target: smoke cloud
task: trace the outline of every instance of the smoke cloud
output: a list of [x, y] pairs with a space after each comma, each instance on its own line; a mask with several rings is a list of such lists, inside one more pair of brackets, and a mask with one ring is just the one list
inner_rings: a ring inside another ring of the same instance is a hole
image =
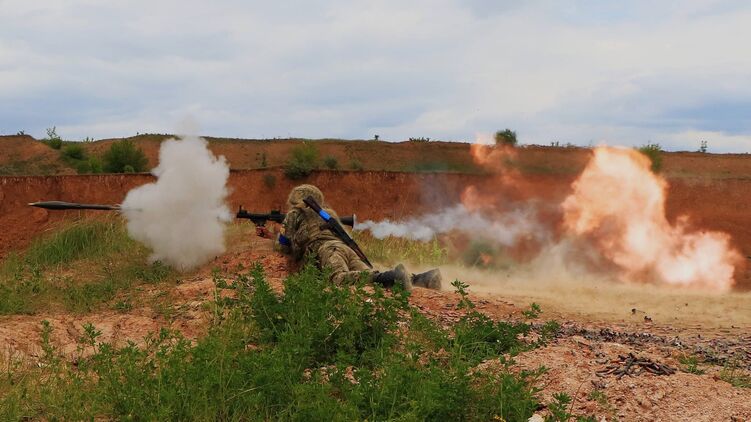
[[517, 209], [495, 216], [487, 215], [479, 210], [471, 210], [463, 204], [456, 204], [437, 213], [424, 215], [398, 222], [387, 220], [376, 222], [370, 220], [357, 224], [357, 230], [369, 230], [374, 237], [381, 239], [391, 236], [421, 241], [429, 241], [439, 234], [443, 234], [455, 231], [496, 242], [505, 246], [510, 246], [516, 243], [520, 237], [542, 237], [546, 233], [539, 231], [539, 226], [534, 219], [534, 213], [532, 209]]
[[161, 145], [159, 156], [159, 165], [151, 171], [157, 178], [156, 182], [137, 187], [128, 193], [122, 205], [122, 211], [128, 221], [127, 228], [131, 237], [143, 243], [152, 249], [151, 261], [159, 260], [180, 271], [187, 271], [205, 263], [225, 251], [224, 238], [225, 223], [231, 220], [231, 214], [225, 203], [228, 192], [226, 184], [229, 176], [229, 168], [223, 156], [216, 158], [207, 147], [207, 142], [201, 138], [188, 136], [183, 138], [164, 141]]
[[730, 245], [730, 236], [724, 233], [690, 230], [688, 218], [682, 216], [673, 226], [668, 222], [665, 212], [667, 183], [649, 170], [650, 162], [645, 156], [631, 149], [601, 147], [596, 149], [592, 158], [582, 174], [573, 185], [573, 193], [562, 203], [564, 227], [569, 235], [588, 238], [606, 259], [618, 266], [621, 278], [627, 281], [655, 280], [666, 284], [699, 287], [725, 291], [732, 287], [735, 267], [741, 256]]
[[595, 148], [592, 157], [579, 177], [573, 182], [569, 196], [542, 204], [529, 199], [509, 205], [509, 192], [534, 192], [535, 186], [520, 173], [504, 164], [515, 158], [514, 150], [478, 144], [471, 149], [476, 162], [496, 172], [490, 187], [467, 186], [462, 195], [462, 202], [439, 212], [399, 221], [363, 222], [357, 228], [371, 231], [376, 238], [392, 236], [424, 241], [432, 239], [435, 235], [455, 231], [486, 240], [506, 251], [530, 241], [537, 246], [518, 266], [533, 275], [556, 267], [556, 273], [569, 273], [573, 278], [612, 279], [633, 283], [652, 283], [706, 289], [724, 292], [732, 288], [740, 255], [731, 245], [731, 238], [728, 234], [692, 228], [687, 217], [681, 217], [672, 225], [666, 218], [665, 205], [668, 185], [665, 180], [651, 171], [648, 158], [633, 149], [602, 147]]

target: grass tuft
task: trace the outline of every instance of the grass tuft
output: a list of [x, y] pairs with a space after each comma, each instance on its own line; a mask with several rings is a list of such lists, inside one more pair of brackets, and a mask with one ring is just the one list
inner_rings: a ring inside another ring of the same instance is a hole
[[174, 275], [173, 271], [160, 263], [147, 264], [148, 251], [143, 246], [129, 238], [122, 221], [115, 218], [82, 220], [71, 223], [52, 233], [37, 239], [23, 252], [12, 254], [0, 265], [0, 314], [33, 313], [57, 304], [69, 311], [78, 313], [92, 311], [101, 304], [114, 300], [119, 293], [141, 283], [156, 283], [167, 279]]
[[370, 259], [388, 265], [392, 265], [399, 262], [407, 262], [420, 265], [438, 266], [448, 263], [448, 252], [446, 248], [442, 246], [438, 239], [434, 239], [428, 242], [424, 242], [394, 237], [389, 237], [382, 239], [376, 238], [366, 231], [357, 231], [353, 233], [353, 237]]

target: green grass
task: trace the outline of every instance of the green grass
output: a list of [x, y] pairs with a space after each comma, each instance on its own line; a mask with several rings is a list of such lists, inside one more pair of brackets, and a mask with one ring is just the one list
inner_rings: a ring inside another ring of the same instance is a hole
[[148, 250], [129, 238], [122, 221], [116, 217], [72, 222], [53, 232], [37, 239], [23, 252], [10, 255], [0, 266], [0, 314], [34, 313], [52, 306], [59, 305], [70, 311], [79, 313], [91, 311], [100, 305], [114, 300], [118, 294], [139, 283], [157, 283], [175, 274], [161, 263], [146, 264]]
[[682, 365], [681, 370], [685, 372], [700, 375], [704, 374], [705, 372], [703, 369], [699, 368], [699, 360], [696, 355], [683, 354], [678, 359], [679, 363]]
[[408, 172], [427, 173], [453, 172], [474, 174], [484, 172], [481, 168], [473, 164], [442, 161], [425, 161], [411, 164], [404, 167], [402, 171]]
[[448, 263], [448, 250], [436, 239], [425, 242], [393, 237], [389, 237], [382, 239], [378, 239], [372, 236], [369, 232], [361, 231], [353, 232], [353, 237], [370, 260], [382, 263], [388, 265], [392, 265], [401, 262], [408, 262], [413, 264], [435, 266], [442, 265]]
[[57, 174], [60, 170], [62, 166], [54, 162], [50, 163], [43, 160], [37, 157], [26, 160], [11, 160], [4, 164], [0, 165], [0, 176], [40, 175], [48, 175]]
[[742, 368], [739, 361], [735, 359], [731, 359], [726, 362], [719, 374], [720, 379], [729, 383], [735, 387], [744, 388], [751, 388], [751, 376], [747, 371]]
[[[100, 333], [90, 325], [79, 344], [79, 350], [91, 353], [72, 364], [62, 359], [50, 340], [56, 327], [42, 326], [42, 356], [38, 365], [23, 367], [9, 365], [0, 380], [0, 419], [90, 420], [95, 419], [162, 420], [470, 420], [526, 421], [540, 405], [534, 383], [543, 370], [514, 372], [503, 355], [534, 347], [522, 340], [531, 327], [524, 323], [495, 322], [472, 308], [466, 294], [461, 297], [470, 310], [454, 326], [444, 328], [421, 315], [407, 301], [408, 293], [399, 290], [391, 294], [374, 285], [336, 286], [328, 282], [328, 275], [309, 265], [284, 281], [285, 295], [275, 295], [258, 265], [246, 276], [239, 276], [230, 281], [218, 279], [216, 285], [234, 291], [234, 296], [218, 295], [210, 310], [214, 320], [207, 336], [192, 342], [166, 329], [148, 338], [145, 344], [117, 347], [97, 341]], [[497, 365], [475, 371], [479, 362], [495, 359]]]

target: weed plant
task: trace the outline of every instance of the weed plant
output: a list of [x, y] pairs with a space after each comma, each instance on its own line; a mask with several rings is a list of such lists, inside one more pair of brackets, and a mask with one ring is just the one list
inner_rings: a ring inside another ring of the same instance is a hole
[[746, 388], [751, 388], [751, 376], [741, 365], [739, 359], [735, 358], [730, 358], [724, 365], [719, 374], [720, 379], [729, 383], [735, 387]]
[[325, 157], [323, 161], [326, 168], [333, 170], [337, 170], [339, 168], [339, 164], [337, 159], [333, 156], [330, 155]]
[[680, 356], [678, 360], [681, 365], [682, 365], [681, 369], [685, 372], [700, 375], [704, 374], [706, 370], [699, 368], [699, 359], [694, 355], [685, 354]]
[[379, 239], [371, 235], [370, 232], [362, 231], [354, 231], [353, 236], [368, 257], [372, 260], [383, 263], [387, 265], [392, 265], [399, 262], [407, 262], [420, 265], [433, 266], [438, 266], [448, 263], [448, 250], [435, 238], [429, 242], [424, 242], [394, 237], [388, 237], [383, 239]]
[[[234, 290], [230, 297], [217, 293], [211, 312], [213, 323], [206, 337], [192, 342], [167, 329], [147, 338], [144, 345], [129, 344], [122, 348], [99, 342], [97, 328], [89, 326], [79, 343], [80, 356], [74, 365], [63, 360], [49, 341], [54, 327], [43, 325], [41, 364], [8, 370], [0, 380], [0, 420], [35, 419], [66, 420], [120, 419], [139, 420], [347, 420], [487, 420], [526, 421], [540, 405], [534, 383], [543, 370], [510, 372], [510, 361], [503, 357], [530, 346], [521, 340], [530, 326], [491, 321], [475, 310], [464, 292], [461, 299], [469, 311], [455, 326], [444, 328], [424, 317], [407, 303], [408, 293], [399, 290], [389, 294], [377, 286], [366, 286], [363, 280], [352, 286], [331, 285], [326, 274], [309, 265], [284, 281], [284, 296], [274, 293], [259, 266], [231, 281], [217, 278], [217, 288]], [[556, 415], [569, 416], [561, 399]], [[478, 369], [479, 362], [491, 360], [498, 364]]]

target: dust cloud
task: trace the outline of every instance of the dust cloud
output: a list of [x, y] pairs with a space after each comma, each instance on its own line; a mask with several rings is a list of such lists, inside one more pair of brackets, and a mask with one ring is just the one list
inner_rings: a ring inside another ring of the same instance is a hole
[[150, 259], [154, 261], [161, 261], [180, 271], [188, 271], [205, 263], [225, 251], [224, 236], [225, 223], [231, 220], [231, 214], [225, 202], [228, 195], [227, 184], [229, 168], [223, 156], [216, 158], [207, 147], [207, 143], [204, 139], [192, 136], [186, 136], [179, 139], [166, 140], [161, 145], [159, 156], [159, 165], [151, 171], [157, 177], [157, 181], [130, 190], [122, 204], [122, 212], [128, 221], [127, 226], [130, 236], [151, 248], [153, 252]]
[[[357, 228], [369, 231], [377, 238], [392, 236], [424, 241], [446, 233], [460, 233], [473, 240], [481, 239], [501, 251], [513, 252], [514, 247], [532, 243], [534, 252], [515, 264], [539, 279], [540, 273], [555, 268], [557, 274], [570, 274], [565, 280], [587, 280], [592, 284], [606, 279], [627, 283], [677, 286], [706, 291], [729, 292], [734, 284], [734, 274], [741, 255], [732, 247], [730, 235], [694, 228], [687, 217], [680, 217], [673, 225], [668, 221], [665, 211], [667, 182], [651, 171], [649, 158], [631, 148], [597, 147], [585, 168], [571, 186], [571, 193], [560, 202], [543, 204], [529, 199], [514, 204], [508, 197], [509, 192], [534, 192], [534, 186], [513, 166], [508, 165], [516, 156], [515, 149], [507, 147], [494, 147], [479, 143], [472, 146], [471, 150], [476, 162], [494, 172], [493, 187], [466, 186], [461, 197], [461, 203], [437, 212], [397, 222], [387, 220], [379, 222], [367, 221]], [[555, 209], [554, 213], [538, 213], [534, 210]]]
[[676, 327], [693, 328], [699, 324], [704, 327], [748, 327], [751, 323], [751, 314], [748, 310], [751, 293], [737, 292], [720, 293], [693, 289], [677, 289], [673, 286], [665, 285], [624, 283], [606, 275], [572, 270], [568, 267], [556, 266], [545, 267], [542, 262], [533, 262], [511, 269], [484, 269], [452, 265], [442, 266], [441, 270], [445, 281], [444, 288], [451, 291], [450, 282], [457, 279], [470, 285], [469, 291], [481, 296], [502, 294], [503, 299], [524, 310], [534, 301], [543, 308], [543, 319], [580, 319], [643, 325], [647, 316], [656, 324], [669, 324]]

